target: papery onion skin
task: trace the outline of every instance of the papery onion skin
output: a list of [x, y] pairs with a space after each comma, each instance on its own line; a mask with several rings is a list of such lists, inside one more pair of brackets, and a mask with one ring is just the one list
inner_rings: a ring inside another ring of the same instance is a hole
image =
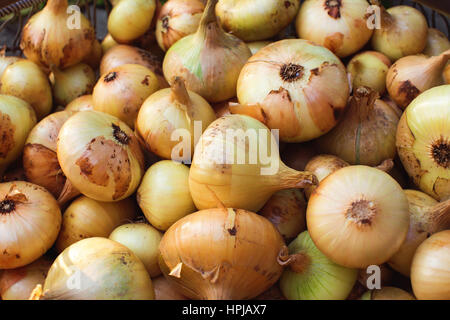
[[450, 103], [450, 85], [444, 85], [427, 90], [418, 96], [407, 108], [403, 114], [398, 125], [396, 141], [399, 156], [405, 169], [416, 185], [424, 192], [438, 200], [444, 200], [450, 197], [450, 110], [448, 107]]
[[90, 110], [94, 110], [94, 107], [92, 95], [84, 95], [75, 99], [66, 106], [65, 110], [68, 111], [74, 112]]
[[291, 39], [275, 42], [265, 47], [251, 57], [242, 70], [240, 74], [237, 86], [237, 96], [241, 106], [230, 107], [231, 112], [250, 115], [265, 123], [270, 129], [279, 129], [280, 140], [284, 142], [302, 142], [314, 139], [328, 132], [335, 126], [346, 106], [349, 95], [349, 86], [345, 67], [338, 58], [327, 49], [303, 39]]
[[82, 195], [71, 203], [64, 212], [61, 229], [55, 244], [56, 250], [60, 253], [69, 246], [83, 239], [95, 237], [108, 237], [114, 229], [125, 223], [130, 223], [137, 216], [137, 207], [133, 200], [129, 198], [116, 202], [102, 202], [94, 200]]
[[81, 62], [91, 51], [95, 38], [95, 33], [94, 29], [87, 18], [82, 14], [78, 14], [76, 20], [80, 22], [80, 25], [74, 28], [69, 28], [68, 25], [74, 22], [72, 16], [68, 14], [68, 0], [49, 0], [44, 9], [32, 16], [23, 29], [20, 46], [26, 57], [32, 61], [46, 68], [53, 66], [62, 69]]
[[366, 0], [322, 0], [318, 1], [314, 0], [307, 0], [302, 2], [299, 13], [296, 19], [296, 28], [299, 38], [309, 40], [321, 45], [329, 49], [339, 57], [346, 57], [360, 50], [369, 40], [373, 33], [373, 29], [368, 28], [366, 17], [369, 5]]
[[52, 246], [55, 241], [61, 226], [61, 212], [57, 202], [48, 191], [41, 187], [27, 182], [19, 181], [14, 182], [4, 183], [0, 183], [0, 253], [0, 269], [12, 269], [24, 266], [36, 260], [40, 257]]
[[392, 7], [386, 10], [381, 7], [381, 29], [375, 29], [371, 40], [371, 44], [373, 49], [384, 54], [389, 57], [391, 61], [395, 61], [404, 56], [418, 54], [426, 48], [428, 28], [426, 19], [420, 11], [410, 6], [401, 5]]
[[38, 120], [49, 114], [52, 108], [52, 91], [47, 77], [41, 69], [36, 64], [29, 60], [22, 59], [10, 65], [4, 72], [1, 79], [1, 93], [4, 94], [15, 96], [24, 100], [32, 106], [36, 113]]
[[389, 287], [384, 287], [380, 289], [372, 290], [365, 293], [361, 298], [361, 300], [416, 300], [414, 296], [402, 289], [394, 287], [391, 287], [387, 286]]
[[427, 44], [423, 52], [422, 53], [429, 56], [435, 56], [439, 55], [445, 51], [450, 49], [450, 42], [445, 34], [440, 31], [440, 30], [434, 28], [430, 28], [428, 29], [427, 40]]
[[216, 12], [224, 29], [245, 41], [255, 41], [268, 39], [276, 35], [292, 21], [297, 13], [300, 4], [299, 0], [280, 1], [262, 0], [258, 1], [252, 0], [220, 0], [216, 8]]
[[[220, 102], [231, 98], [236, 95], [236, 83], [242, 68], [247, 60], [252, 54], [245, 43], [235, 36], [224, 32], [219, 25], [214, 11], [214, 7], [219, 0], [209, 0], [201, 19], [200, 25], [196, 33], [186, 36], [178, 41], [167, 51], [163, 63], [163, 70], [166, 80], [172, 85], [175, 77], [180, 77], [185, 80], [186, 88], [199, 94], [211, 103]], [[221, 70], [220, 74], [217, 70]]]
[[321, 182], [309, 199], [307, 211], [307, 226], [311, 237], [319, 250], [336, 263], [344, 266], [361, 269], [373, 264], [382, 264], [398, 251], [406, 237], [409, 226], [409, 214], [407, 198], [398, 183], [386, 173], [378, 169], [360, 165], [344, 167], [333, 173]]
[[204, 10], [204, 3], [200, 0], [172, 0], [165, 3], [162, 7], [157, 19], [155, 32], [157, 41], [162, 50], [166, 51], [177, 41], [183, 37], [193, 33], [197, 30], [201, 16]]
[[57, 149], [58, 160], [65, 175], [82, 194], [99, 201], [118, 201], [126, 198], [135, 192], [144, 172], [144, 157], [138, 141], [132, 130], [124, 123], [117, 118], [107, 114], [95, 111], [83, 111], [75, 114], [63, 125], [58, 136]]
[[420, 300], [450, 300], [450, 272], [449, 268], [450, 262], [450, 230], [444, 230], [433, 235], [422, 243], [417, 250], [414, 256], [411, 268], [411, 281], [413, 290], [416, 297]]
[[181, 294], [177, 292], [173, 285], [163, 276], [160, 276], [151, 280], [155, 291], [155, 300], [187, 300], [187, 298]]
[[[117, 242], [104, 238], [95, 237], [80, 241], [72, 245], [63, 251], [54, 262], [48, 273], [43, 289], [43, 300], [153, 300], [155, 295], [151, 280], [144, 265], [132, 251]], [[80, 287], [67, 285], [72, 277], [78, 277]]]
[[23, 100], [12, 96], [0, 94], [0, 174], [3, 174], [6, 168], [19, 157], [22, 152], [26, 140], [28, 135], [37, 122], [35, 112], [29, 104]]
[[305, 231], [289, 244], [289, 255], [280, 257], [286, 266], [280, 281], [280, 287], [285, 297], [290, 300], [345, 300], [351, 291], [357, 279], [358, 270], [344, 267], [336, 264], [324, 255], [314, 244], [308, 232]]
[[247, 43], [247, 45], [250, 50], [252, 54], [253, 55], [259, 51], [259, 50], [268, 45], [272, 43], [272, 41], [254, 41], [256, 42], [251, 42]]
[[0, 298], [3, 300], [28, 300], [32, 292], [36, 285], [44, 283], [47, 273], [53, 261], [45, 257], [43, 257], [28, 265], [17, 269], [3, 270], [0, 274]]
[[109, 239], [113, 240], [124, 245], [132, 251], [144, 264], [151, 278], [158, 276], [161, 274], [158, 263], [159, 249], [159, 245], [163, 234], [153, 227], [145, 223], [130, 223], [118, 227], [109, 235]]
[[281, 275], [283, 269], [277, 262], [277, 256], [284, 244], [282, 237], [272, 224], [266, 219], [254, 213], [239, 209], [230, 209], [220, 208], [200, 211], [187, 216], [176, 222], [164, 235], [160, 245], [160, 267], [165, 277], [176, 286], [178, 292], [192, 299], [233, 300], [251, 299], [257, 296], [272, 286]]
[[152, 225], [160, 230], [167, 230], [170, 226], [183, 217], [196, 211], [196, 209], [190, 193], [188, 180], [189, 178], [189, 168], [181, 163], [168, 160], [163, 160], [152, 165], [145, 174], [137, 192], [137, 200], [139, 205], [147, 219]]

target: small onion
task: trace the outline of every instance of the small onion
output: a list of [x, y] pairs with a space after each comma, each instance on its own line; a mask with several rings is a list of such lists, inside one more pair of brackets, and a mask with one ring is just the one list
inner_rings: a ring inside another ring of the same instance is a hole
[[[0, 80], [1, 78], [1, 77], [8, 66], [22, 59], [20, 57], [12, 56], [6, 56], [5, 53], [5, 49], [1, 49], [3, 50], [0, 50]], [[0, 85], [1, 87], [1, 83], [0, 81]]]
[[271, 41], [254, 41], [256, 42], [251, 42], [247, 43], [247, 45], [250, 50], [252, 54], [253, 55], [266, 46], [272, 43]]
[[68, 111], [75, 112], [89, 110], [93, 110], [94, 108], [93, 100], [92, 95], [84, 95], [75, 99], [66, 106], [65, 110]]
[[144, 172], [144, 157], [137, 138], [129, 127], [118, 119], [107, 114], [95, 111], [83, 111], [75, 114], [64, 123], [58, 136], [57, 147], [58, 160], [63, 172], [73, 185], [77, 189], [83, 194], [96, 200], [103, 201], [118, 201], [126, 198], [135, 192]]
[[162, 233], [146, 223], [133, 223], [129, 224], [125, 224], [116, 228], [109, 236], [109, 239], [113, 240], [124, 245], [128, 248], [143, 262], [151, 278], [155, 277], [161, 274], [158, 263], [159, 249], [159, 245], [162, 237]]
[[411, 269], [411, 281], [413, 290], [416, 297], [420, 300], [450, 300], [450, 230], [444, 230], [433, 235], [422, 243], [418, 248], [413, 259]]
[[170, 226], [183, 217], [196, 211], [190, 192], [188, 183], [189, 175], [189, 168], [181, 163], [168, 160], [163, 160], [152, 165], [145, 174], [141, 184], [137, 192], [137, 200], [139, 205], [147, 219], [153, 226], [161, 230], [167, 230]]
[[296, 30], [300, 38], [312, 41], [329, 49], [339, 57], [346, 57], [358, 51], [368, 42], [372, 35], [373, 29], [368, 27], [366, 17], [369, 5], [366, 0], [305, 0], [302, 4], [296, 19]]
[[450, 42], [445, 34], [440, 31], [440, 30], [433, 28], [429, 28], [428, 31], [427, 40], [427, 44], [423, 52], [422, 53], [429, 56], [437, 56], [446, 51], [450, 49]]
[[187, 300], [187, 298], [176, 291], [176, 290], [164, 276], [161, 276], [151, 280], [152, 281], [155, 293], [155, 300]]
[[386, 173], [378, 169], [365, 166], [349, 166], [338, 170], [322, 181], [310, 198], [307, 210], [307, 227], [312, 239], [320, 251], [333, 261], [343, 266], [358, 268], [364, 268], [373, 264], [377, 265], [385, 262], [397, 252], [406, 238], [409, 225], [409, 214], [407, 198], [398, 183]]
[[82, 196], [71, 203], [64, 212], [61, 229], [55, 245], [58, 252], [61, 252], [74, 243], [87, 238], [98, 237], [108, 237], [114, 229], [123, 224], [131, 222], [136, 216], [137, 212], [137, 207], [134, 201], [129, 198], [118, 202], [101, 202]]
[[233, 300], [252, 299], [270, 288], [280, 277], [283, 269], [277, 262], [277, 257], [284, 244], [282, 237], [272, 224], [266, 219], [254, 213], [239, 209], [231, 209], [219, 208], [199, 211], [183, 218], [170, 227], [164, 235], [160, 245], [160, 267], [164, 275], [176, 288], [178, 292], [192, 299]]
[[279, 41], [265, 47], [251, 57], [242, 70], [240, 74], [237, 86], [237, 95], [240, 105], [230, 106], [231, 113], [238, 113], [250, 115], [264, 123], [271, 129], [279, 129], [280, 140], [284, 142], [301, 142], [311, 140], [324, 134], [334, 127], [346, 106], [349, 95], [349, 86], [345, 67], [337, 57], [327, 49], [302, 39], [292, 39]]
[[61, 253], [54, 262], [49, 271], [43, 287], [43, 300], [153, 300], [155, 295], [151, 280], [144, 265], [132, 251], [121, 244], [108, 239], [96, 237], [80, 241], [70, 246]]
[[40, 257], [52, 246], [55, 241], [61, 226], [61, 213], [58, 204], [51, 194], [42, 187], [29, 183], [21, 181], [16, 182], [0, 183], [0, 253], [0, 269], [12, 269], [24, 266], [36, 260]]
[[360, 299], [363, 300], [416, 300], [413, 295], [412, 295], [404, 290], [394, 287], [382, 287], [384, 288], [372, 290], [365, 293]]
[[438, 200], [444, 200], [450, 197], [450, 89], [450, 85], [444, 85], [427, 90], [418, 96], [407, 108], [403, 114], [398, 125], [396, 141], [399, 156], [405, 169], [416, 185], [424, 192]]

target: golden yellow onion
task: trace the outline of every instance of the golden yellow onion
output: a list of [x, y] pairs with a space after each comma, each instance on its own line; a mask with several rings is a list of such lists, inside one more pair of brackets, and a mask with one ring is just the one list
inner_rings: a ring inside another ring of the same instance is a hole
[[450, 42], [445, 34], [439, 30], [434, 28], [430, 28], [428, 29], [427, 40], [427, 44], [423, 52], [422, 53], [429, 56], [435, 56], [439, 55], [445, 51], [450, 49]]
[[117, 43], [129, 43], [143, 35], [149, 28], [155, 12], [156, 5], [155, 0], [121, 0], [114, 6], [109, 15], [108, 20], [108, 31]]
[[61, 226], [61, 213], [58, 204], [51, 194], [42, 187], [27, 182], [19, 181], [0, 184], [0, 253], [0, 269], [12, 269], [24, 266], [36, 260], [40, 257], [52, 246], [55, 241]]
[[280, 139], [284, 142], [301, 142], [311, 140], [324, 134], [334, 127], [346, 106], [349, 95], [349, 86], [345, 67], [335, 55], [326, 48], [301, 39], [290, 39], [276, 42], [263, 48], [249, 59], [242, 70], [237, 85], [237, 95], [240, 105], [230, 106], [231, 112], [245, 114], [252, 116], [266, 124], [271, 129], [280, 129]]
[[375, 50], [384, 54], [394, 61], [402, 57], [421, 53], [425, 49], [427, 42], [427, 36], [428, 30], [427, 21], [423, 14], [418, 10], [410, 6], [401, 5], [392, 7], [387, 10], [381, 6], [380, 17], [380, 28], [375, 28], [371, 41], [371, 45]]
[[162, 50], [166, 51], [177, 41], [183, 37], [194, 33], [198, 28], [202, 14], [204, 10], [204, 5], [202, 0], [172, 0], [165, 3], [159, 13], [156, 24], [156, 38], [158, 43]]
[[267, 39], [276, 35], [292, 21], [297, 13], [300, 4], [299, 0], [280, 1], [266, 0], [220, 0], [216, 9], [217, 14], [224, 29], [245, 41], [254, 41]]
[[397, 253], [389, 259], [389, 265], [395, 270], [406, 276], [410, 277], [411, 262], [418, 246], [428, 237], [432, 234], [446, 229], [450, 229], [450, 199], [441, 203], [439, 203], [433, 198], [422, 192], [414, 190], [404, 190], [409, 203], [410, 217], [410, 225], [407, 237]]
[[33, 62], [46, 68], [55, 67], [62, 69], [81, 62], [91, 51], [95, 38], [95, 31], [90, 22], [81, 12], [68, 9], [68, 0], [49, 0], [44, 8], [31, 17], [23, 29], [20, 46], [25, 56]]
[[296, 30], [300, 38], [312, 41], [329, 49], [339, 57], [346, 57], [360, 50], [369, 40], [373, 32], [373, 28], [369, 28], [367, 18], [369, 3], [365, 0], [305, 0], [302, 4], [296, 19]]
[[22, 59], [8, 66], [1, 77], [1, 88], [0, 92], [3, 94], [15, 96], [29, 103], [35, 111], [38, 119], [39, 120], [49, 114], [52, 108], [52, 93], [49, 81], [45, 74], [36, 64], [29, 60]]
[[105, 238], [95, 237], [80, 241], [65, 249], [56, 259], [50, 269], [43, 288], [42, 300], [153, 300], [155, 295], [151, 280], [143, 264], [133, 252], [121, 244]]
[[190, 171], [189, 180], [190, 191], [197, 209], [215, 208], [220, 200], [226, 207], [241, 208], [255, 212], [259, 211], [274, 193], [283, 189], [302, 188], [317, 183], [316, 177], [308, 172], [301, 172], [287, 167], [279, 158], [278, 145], [270, 130], [256, 119], [243, 115], [229, 115], [218, 119], [211, 124], [202, 135], [195, 149], [194, 156]]
[[92, 95], [84, 95], [75, 99], [66, 106], [65, 110], [68, 111], [75, 112], [89, 110], [93, 110], [94, 108]]
[[320, 183], [318, 187], [310, 197], [307, 210], [307, 224], [308, 230], [315, 244], [326, 256], [339, 265], [356, 268], [365, 268], [370, 265], [383, 263], [387, 261], [398, 251], [406, 237], [409, 225], [409, 214], [407, 198], [398, 183], [386, 173], [378, 169], [360, 165], [344, 167], [330, 175]]
[[138, 141], [132, 130], [125, 123], [110, 115], [95, 111], [82, 111], [75, 114], [64, 123], [58, 136], [57, 147], [58, 160], [63, 172], [73, 185], [77, 189], [84, 195], [99, 201], [118, 201], [126, 198], [135, 192], [144, 173], [144, 157]]
[[414, 256], [411, 268], [411, 281], [413, 290], [416, 297], [420, 300], [450, 300], [450, 271], [449, 267], [450, 263], [450, 230], [444, 230], [433, 235], [422, 243], [418, 248]]
[[174, 161], [164, 160], [156, 163], [150, 167], [144, 176], [141, 184], [137, 192], [137, 200], [139, 205], [147, 219], [153, 226], [161, 230], [167, 230], [170, 226], [183, 217], [196, 211], [189, 189], [189, 168], [182, 164]]
[[252, 54], [253, 55], [259, 51], [259, 50], [268, 45], [272, 43], [271, 41], [253, 41], [255, 42], [251, 42], [247, 43], [247, 45], [250, 50]]
[[377, 289], [366, 292], [360, 299], [363, 300], [416, 300], [414, 296], [402, 289], [394, 287], [390, 287], [389, 286], [378, 289]]
[[378, 92], [380, 95], [384, 93], [386, 89], [386, 75], [391, 65], [389, 58], [383, 54], [375, 51], [365, 51], [354, 56], [347, 65], [347, 70], [351, 76], [352, 87], [357, 88], [361, 86], [366, 86]]
[[94, 200], [82, 195], [71, 203], [64, 212], [61, 229], [55, 244], [55, 248], [59, 253], [74, 243], [87, 238], [98, 237], [108, 237], [114, 229], [123, 224], [132, 222], [135, 218], [137, 214], [137, 207], [134, 201], [130, 198], [125, 199], [117, 202], [102, 202]]
[[199, 211], [183, 218], [170, 227], [164, 235], [160, 245], [160, 267], [164, 275], [176, 288], [178, 292], [192, 299], [233, 300], [252, 299], [271, 287], [281, 275], [283, 268], [277, 263], [277, 257], [284, 244], [282, 237], [272, 224], [266, 219], [252, 212], [239, 209], [219, 208]]
[[21, 154], [28, 135], [36, 123], [36, 114], [29, 104], [23, 100], [12, 96], [0, 94], [0, 167], [0, 174], [3, 174], [7, 167], [16, 160]]
[[118, 67], [111, 69], [101, 77], [95, 86], [92, 94], [94, 110], [104, 112], [114, 116], [126, 123], [131, 128], [133, 128], [140, 109], [146, 98], [159, 89], [158, 81], [154, 73], [149, 69], [141, 65], [135, 64], [125, 64]]
[[[171, 88], [163, 89], [155, 93], [146, 99], [141, 108], [137, 117], [136, 130], [147, 149], [162, 158], [166, 159], [181, 160], [190, 163], [195, 144], [195, 134], [202, 133], [216, 118], [215, 112], [204, 98], [192, 91], [187, 90], [181, 78], [176, 78], [173, 83]], [[196, 125], [201, 125], [200, 132], [196, 132]], [[185, 147], [180, 151], [180, 146]], [[180, 136], [183, 140], [180, 143]]]
[[122, 244], [131, 250], [144, 264], [147, 271], [152, 278], [161, 274], [161, 272], [158, 264], [159, 246], [163, 234], [153, 227], [145, 223], [130, 223], [117, 227], [109, 236], [110, 239]]
[[427, 90], [418, 96], [408, 107], [403, 114], [398, 125], [396, 141], [399, 156], [405, 169], [416, 185], [424, 192], [438, 200], [444, 200], [450, 197], [450, 89], [450, 85], [444, 85]]
[[176, 77], [184, 78], [187, 89], [195, 92], [200, 95], [211, 103], [223, 101], [231, 98], [236, 95], [236, 85], [239, 74], [246, 61], [252, 54], [244, 42], [235, 36], [227, 33], [220, 27], [215, 14], [215, 6], [218, 0], [208, 0], [198, 28], [196, 32], [181, 39], [171, 46], [165, 56], [163, 63], [163, 71], [167, 81], [172, 84]]
[[34, 262], [21, 268], [0, 271], [0, 298], [3, 300], [28, 300], [34, 288], [39, 284], [43, 284], [47, 275], [47, 273], [53, 261], [45, 257], [42, 257]]
[[379, 98], [379, 93], [367, 87], [359, 87], [354, 92], [349, 102], [349, 105], [342, 119], [332, 131], [317, 140], [315, 145], [317, 149], [324, 153], [335, 155], [347, 162], [351, 164], [362, 164], [370, 166], [375, 166], [387, 159], [393, 159], [396, 154], [396, 147], [395, 143], [396, 131], [399, 118], [392, 108]]

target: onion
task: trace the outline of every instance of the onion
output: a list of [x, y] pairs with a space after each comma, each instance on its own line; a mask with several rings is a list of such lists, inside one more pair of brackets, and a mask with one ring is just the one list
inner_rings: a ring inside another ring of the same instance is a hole
[[182, 218], [169, 228], [162, 238], [160, 246], [160, 264], [161, 270], [166, 278], [175, 285], [177, 291], [189, 298], [194, 299], [223, 300], [235, 300], [252, 299], [270, 288], [280, 277], [283, 269], [277, 262], [277, 256], [284, 244], [282, 237], [271, 223], [266, 219], [254, 213], [239, 209], [231, 209], [220, 208], [200, 211]]
[[251, 42], [247, 43], [247, 45], [250, 50], [252, 54], [253, 55], [266, 46], [272, 43], [272, 41], [254, 41], [256, 42]]
[[89, 65], [94, 70], [98, 68], [102, 59], [103, 51], [102, 47], [100, 43], [97, 39], [95, 39], [91, 50], [89, 54], [83, 59], [83, 62]]
[[360, 299], [363, 300], [417, 300], [412, 295], [404, 290], [394, 287], [383, 287], [383, 288], [376, 290], [372, 290], [365, 293]]
[[12, 269], [24, 266], [36, 260], [44, 254], [53, 244], [58, 234], [61, 224], [61, 214], [58, 204], [48, 191], [43, 188], [33, 184], [21, 181], [16, 182], [0, 183], [0, 253], [0, 269]]
[[289, 252], [287, 249], [279, 255], [279, 263], [286, 267], [280, 280], [280, 287], [285, 297], [290, 300], [345, 300], [351, 291], [357, 279], [358, 270], [344, 267], [336, 264], [326, 256], [316, 247], [307, 230], [305, 231], [289, 244]]
[[388, 92], [390, 96], [398, 106], [404, 109], [421, 93], [433, 87], [443, 84], [442, 74], [446, 64], [450, 57], [450, 49], [438, 56], [428, 57], [421, 55], [404, 57], [395, 62], [390, 68], [387, 74], [386, 83]]
[[369, 40], [373, 33], [373, 29], [368, 28], [366, 18], [369, 5], [366, 0], [323, 0], [319, 1], [311, 0], [306, 0], [302, 4], [296, 19], [296, 30], [300, 38], [312, 41], [327, 48], [340, 57], [346, 57], [360, 50]]
[[389, 261], [389, 265], [395, 270], [406, 276], [410, 276], [411, 263], [417, 248], [428, 236], [441, 230], [450, 229], [450, 199], [444, 202], [439, 203], [434, 199], [427, 195], [419, 191], [413, 190], [404, 190], [409, 203], [410, 217], [410, 225], [407, 237], [405, 241], [398, 251]]
[[4, 72], [0, 81], [1, 83], [1, 88], [0, 92], [3, 94], [15, 96], [29, 103], [35, 111], [38, 119], [41, 119], [51, 112], [52, 106], [52, 94], [50, 84], [46, 75], [36, 64], [28, 60], [22, 59], [8, 66]]
[[59, 253], [74, 243], [87, 238], [98, 237], [108, 237], [114, 229], [123, 224], [129, 223], [136, 217], [137, 211], [136, 204], [130, 198], [116, 202], [101, 202], [82, 196], [72, 202], [65, 211], [63, 217], [61, 230], [55, 245], [56, 248]]
[[349, 85], [345, 68], [338, 58], [327, 49], [305, 40], [297, 39], [279, 41], [267, 46], [251, 57], [244, 67], [239, 77], [237, 88], [237, 96], [241, 105], [229, 107], [232, 112], [246, 114], [252, 116], [266, 124], [271, 129], [279, 129], [280, 140], [284, 142], [301, 142], [311, 140], [324, 134], [335, 126], [341, 113], [345, 109], [349, 95]]
[[411, 281], [413, 290], [416, 297], [421, 300], [450, 300], [450, 271], [449, 267], [450, 263], [450, 230], [444, 230], [433, 235], [422, 243], [418, 248], [413, 259], [411, 269]]
[[438, 200], [444, 200], [450, 197], [450, 110], [449, 106], [450, 100], [450, 85], [444, 85], [427, 90], [418, 96], [408, 107], [403, 114], [398, 125], [396, 141], [399, 156], [405, 169], [416, 185], [424, 192]]
[[314, 147], [313, 143], [307, 142], [303, 143], [291, 143], [287, 144], [285, 149], [281, 151], [280, 157], [287, 166], [299, 171], [305, 170], [306, 165], [317, 153]]
[[306, 229], [306, 200], [301, 190], [297, 189], [285, 189], [277, 192], [271, 197], [260, 211], [259, 213], [273, 223], [285, 240], [288, 241], [298, 236], [298, 234]]
[[39, 284], [43, 284], [47, 275], [47, 273], [52, 263], [49, 259], [43, 257], [28, 265], [17, 269], [3, 270], [0, 274], [0, 296], [2, 300], [28, 300], [34, 288]]
[[187, 298], [177, 292], [173, 285], [171, 285], [169, 281], [163, 276], [161, 276], [154, 279], [152, 279], [153, 286], [155, 291], [155, 300], [187, 300]]
[[204, 5], [202, 0], [172, 0], [165, 3], [159, 13], [156, 24], [156, 38], [161, 49], [165, 51], [169, 49], [174, 43], [185, 36], [192, 34], [196, 31], [199, 25], [202, 14], [204, 10]]
[[149, 28], [155, 12], [156, 5], [155, 0], [120, 0], [112, 9], [108, 18], [108, 31], [117, 43], [129, 43], [143, 35]]
[[[76, 21], [69, 15], [68, 4], [68, 0], [49, 0], [44, 8], [31, 17], [23, 29], [20, 46], [25, 56], [32, 61], [45, 68], [56, 67], [62, 69], [76, 64], [80, 62], [91, 52], [95, 37], [95, 32], [88, 19], [82, 14], [77, 14]], [[80, 25], [67, 27], [75, 22]]]
[[[13, 56], [6, 56], [5, 54], [6, 48], [0, 50], [0, 80], [1, 78], [1, 77], [8, 66], [18, 61], [23, 60], [19, 57]], [[0, 85], [1, 87], [1, 83], [0, 81]]]
[[[204, 131], [208, 125], [216, 119], [215, 112], [205, 99], [194, 92], [186, 90], [183, 80], [177, 77], [173, 82], [171, 89], [163, 89], [147, 98], [141, 108], [137, 117], [136, 128], [139, 135], [142, 139], [147, 149], [157, 155], [165, 159], [182, 160], [190, 163], [195, 144], [196, 122], [201, 124], [200, 133]], [[179, 134], [183, 139], [183, 149], [180, 150]]]
[[124, 245], [135, 253], [138, 258], [143, 262], [149, 274], [152, 278], [161, 274], [158, 263], [159, 249], [159, 245], [163, 234], [153, 227], [145, 223], [135, 223], [133, 224], [126, 224], [118, 227], [109, 235], [109, 239], [113, 240]]
[[65, 110], [67, 111], [76, 112], [80, 111], [93, 110], [94, 108], [92, 95], [84, 95], [75, 99], [66, 106]]
[[118, 119], [105, 113], [93, 111], [83, 111], [75, 114], [63, 125], [58, 136], [57, 147], [58, 160], [63, 172], [73, 185], [77, 189], [84, 195], [99, 201], [118, 201], [126, 198], [135, 192], [144, 172], [144, 157], [137, 139], [131, 129]]
[[158, 79], [160, 88], [164, 88], [168, 87], [168, 83], [164, 78], [162, 70], [162, 61], [157, 56], [150, 52], [136, 47], [125, 45], [117, 45], [112, 48], [105, 53], [101, 61], [100, 68], [100, 74], [104, 75], [112, 69], [116, 68], [125, 64], [138, 64], [148, 68], [155, 74]]
[[300, 4], [299, 0], [280, 1], [266, 0], [221, 0], [217, 6], [216, 11], [221, 23], [225, 30], [245, 41], [252, 41], [268, 39], [276, 35], [286, 27], [295, 17], [298, 11]]
[[421, 53], [426, 48], [428, 30], [427, 21], [423, 14], [418, 10], [410, 6], [401, 5], [392, 7], [386, 10], [385, 8], [378, 4], [381, 8], [381, 23], [380, 28], [375, 28], [371, 41], [371, 45], [375, 50], [384, 54], [394, 61], [404, 56], [412, 55]]
[[62, 70], [54, 68], [52, 71], [51, 77], [53, 77], [53, 95], [57, 104], [65, 106], [75, 99], [81, 96], [91, 94], [96, 80], [95, 73], [89, 65], [81, 63]]
[[255, 212], [259, 211], [274, 193], [283, 189], [302, 188], [317, 183], [316, 177], [310, 173], [297, 171], [287, 167], [279, 158], [278, 147], [274, 137], [268, 129], [259, 121], [250, 117], [242, 115], [229, 115], [218, 119], [211, 124], [202, 135], [196, 147], [189, 177], [190, 191], [197, 209], [215, 208], [220, 200], [226, 207], [241, 208]]
[[71, 183], [64, 175], [59, 164], [56, 152], [57, 146], [57, 140], [58, 134], [63, 124], [69, 119], [72, 114], [70, 111], [61, 111], [50, 115], [39, 122], [30, 133], [26, 141], [23, 153], [23, 165], [27, 181], [41, 186], [47, 189], [58, 201], [62, 205], [66, 202], [79, 195], [79, 191], [74, 188]]
[[117, 45], [119, 45], [118, 44], [111, 35], [111, 34], [108, 33], [102, 41], [101, 43], [102, 51], [103, 55], [105, 55], [107, 51]]
[[145, 174], [141, 184], [137, 192], [137, 200], [139, 205], [147, 219], [153, 226], [161, 230], [167, 230], [170, 226], [183, 217], [196, 211], [189, 189], [189, 168], [181, 163], [168, 160], [163, 160], [152, 165]]
[[112, 69], [102, 76], [95, 86], [92, 95], [94, 107], [95, 110], [110, 114], [118, 118], [127, 124], [131, 128], [133, 128], [140, 108], [146, 98], [159, 89], [158, 81], [154, 73], [149, 69], [141, 65], [135, 64], [125, 64]]
[[426, 47], [422, 53], [429, 56], [437, 56], [446, 51], [450, 49], [450, 42], [445, 34], [440, 31], [437, 29], [433, 28], [429, 28], [428, 30]]
[[36, 115], [34, 111], [28, 103], [21, 99], [11, 96], [0, 94], [0, 174], [2, 175], [8, 166], [16, 160], [18, 159], [22, 152], [27, 137], [29, 133], [36, 124]]
[[386, 75], [391, 65], [390, 59], [383, 54], [375, 51], [365, 51], [354, 56], [347, 65], [347, 70], [351, 75], [352, 87], [357, 88], [361, 86], [366, 86], [376, 91], [380, 94], [384, 93], [386, 89]]
[[175, 77], [180, 77], [184, 79], [186, 84], [187, 89], [195, 92], [203, 97], [210, 102], [220, 102], [231, 98], [236, 95], [236, 84], [241, 70], [251, 53], [245, 43], [235, 36], [224, 32], [219, 25], [217, 21], [214, 8], [218, 0], [208, 0], [206, 7], [202, 16], [198, 30], [194, 33], [183, 38], [170, 47], [165, 56], [163, 63], [163, 72], [169, 84], [173, 84]]
[[96, 237], [80, 241], [72, 245], [63, 251], [54, 262], [49, 271], [43, 289], [42, 300], [153, 300], [155, 295], [151, 280], [144, 265], [134, 253], [123, 245], [108, 239]]
[[307, 227], [312, 239], [320, 251], [337, 264], [348, 267], [359, 268], [365, 268], [370, 265], [379, 265], [390, 259], [400, 248], [407, 235], [409, 224], [409, 214], [407, 198], [398, 183], [386, 173], [378, 169], [365, 166], [349, 166], [338, 170], [321, 182], [309, 200], [307, 211]]

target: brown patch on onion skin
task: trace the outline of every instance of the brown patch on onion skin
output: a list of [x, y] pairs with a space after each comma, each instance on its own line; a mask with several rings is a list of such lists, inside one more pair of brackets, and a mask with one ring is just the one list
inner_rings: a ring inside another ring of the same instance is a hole
[[344, 36], [343, 34], [339, 32], [336, 32], [330, 35], [325, 38], [323, 46], [327, 48], [334, 53], [335, 53], [341, 48], [343, 44]]
[[335, 19], [339, 19], [341, 17], [340, 10], [341, 5], [341, 0], [326, 0], [324, 4], [324, 7], [327, 12], [329, 16]]
[[413, 85], [409, 80], [405, 80], [399, 87], [398, 90], [398, 94], [404, 97], [404, 102], [402, 105], [406, 106], [410, 104], [421, 92], [418, 88]]
[[14, 139], [15, 127], [11, 121], [9, 115], [4, 113], [0, 112], [0, 158], [6, 158], [11, 150], [14, 148], [15, 143]]

